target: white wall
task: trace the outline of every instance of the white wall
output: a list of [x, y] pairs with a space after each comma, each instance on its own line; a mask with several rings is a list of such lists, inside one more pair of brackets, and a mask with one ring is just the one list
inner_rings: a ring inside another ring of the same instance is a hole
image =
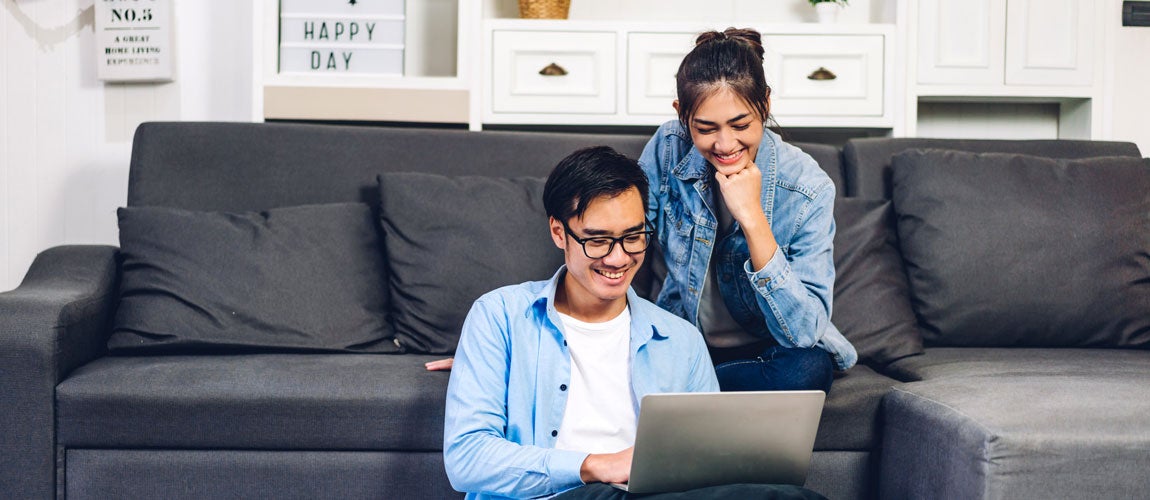
[[[0, 217], [0, 291], [16, 287], [36, 254], [51, 246], [68, 243], [117, 244], [115, 208], [124, 204], [131, 135], [137, 123], [152, 120], [214, 120], [247, 121], [253, 119], [253, 76], [259, 65], [253, 58], [253, 2], [229, 0], [174, 0], [177, 68], [173, 84], [104, 84], [95, 79], [93, 0], [0, 0]], [[1137, 142], [1144, 155], [1150, 155], [1150, 100], [1144, 93], [1150, 81], [1150, 66], [1143, 60], [1150, 51], [1150, 28], [1120, 28], [1120, 18], [1110, 24], [1116, 42], [1110, 80], [1113, 89], [1112, 118], [1104, 128], [1111, 139]], [[648, 11], [657, 5], [665, 6], [660, 12], [691, 12], [700, 16], [707, 9], [732, 9], [755, 16], [766, 16], [769, 5], [783, 12], [771, 21], [793, 22], [810, 13], [801, 9], [806, 0], [573, 0], [572, 17], [601, 17], [613, 8]], [[890, 22], [893, 0], [853, 0], [845, 21], [867, 17], [876, 22]], [[515, 0], [491, 0], [488, 15], [515, 15]], [[1046, 109], [1019, 107], [1041, 128]], [[965, 111], [942, 106], [942, 113], [961, 121]], [[1113, 12], [1121, 0], [1109, 0]], [[976, 115], [997, 112], [978, 108]], [[425, 15], [435, 16], [435, 9], [428, 7]], [[442, 67], [422, 71], [441, 72]]]
[[115, 209], [125, 203], [131, 135], [139, 122], [157, 120], [250, 120], [252, 116], [252, 2], [225, 0], [175, 0], [176, 68], [175, 82], [164, 84], [105, 84], [95, 79], [94, 0], [0, 0], [0, 225], [0, 291], [17, 286], [37, 252], [66, 243], [117, 244]]

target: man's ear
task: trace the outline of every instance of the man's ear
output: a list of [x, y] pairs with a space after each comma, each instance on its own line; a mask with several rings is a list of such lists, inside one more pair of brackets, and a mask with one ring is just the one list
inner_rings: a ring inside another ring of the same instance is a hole
[[566, 250], [566, 233], [563, 224], [554, 217], [549, 217], [549, 224], [550, 234], [555, 245], [562, 250]]

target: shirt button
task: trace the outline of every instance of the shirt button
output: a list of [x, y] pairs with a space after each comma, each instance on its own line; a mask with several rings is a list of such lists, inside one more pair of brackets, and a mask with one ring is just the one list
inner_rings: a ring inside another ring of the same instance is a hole
[[563, 343], [564, 346], [567, 346], [568, 344], [566, 340], [564, 340]]
[[556, 437], [558, 433], [557, 430], [552, 430], [551, 435], [552, 437]]
[[770, 280], [770, 278], [760, 278], [758, 281], [758, 285], [761, 286], [766, 286], [766, 285]]
[[566, 391], [567, 389], [567, 385], [565, 384], [561, 384], [560, 386], [560, 390], [562, 391]]

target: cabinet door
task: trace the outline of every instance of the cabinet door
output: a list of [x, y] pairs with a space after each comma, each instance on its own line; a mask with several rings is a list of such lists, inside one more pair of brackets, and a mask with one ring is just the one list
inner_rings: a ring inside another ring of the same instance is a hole
[[1093, 76], [1092, 64], [1094, 44], [1095, 10], [1099, 8], [1090, 0], [1009, 0], [1007, 13], [1005, 79], [1006, 84], [1029, 85], [1091, 85]]
[[671, 103], [677, 98], [676, 73], [684, 57], [693, 47], [697, 33], [645, 33], [637, 32], [628, 34], [627, 89], [628, 102], [627, 111], [632, 114], [666, 115], [670, 119], [676, 115]]
[[765, 68], [768, 84], [772, 85], [771, 112], [778, 118], [802, 116], [881, 116], [883, 112], [884, 74], [884, 37], [880, 35], [768, 35], [763, 38], [766, 54]]
[[610, 32], [559, 32], [498, 30], [493, 33], [492, 87], [493, 95], [492, 111], [496, 113], [570, 113], [609, 114], [615, 112], [615, 60], [615, 34]]
[[918, 0], [918, 82], [922, 84], [946, 84], [965, 85], [1002, 84], [1004, 80], [1004, 54], [1006, 22], [1006, 0]]

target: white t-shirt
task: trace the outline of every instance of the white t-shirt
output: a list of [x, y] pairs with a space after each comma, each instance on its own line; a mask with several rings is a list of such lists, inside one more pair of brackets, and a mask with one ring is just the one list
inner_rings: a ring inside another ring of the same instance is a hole
[[633, 445], [636, 431], [636, 406], [631, 385], [630, 313], [628, 307], [616, 318], [600, 323], [586, 323], [560, 313], [571, 358], [571, 378], [567, 388], [568, 398], [555, 448], [592, 453], [614, 453]]

